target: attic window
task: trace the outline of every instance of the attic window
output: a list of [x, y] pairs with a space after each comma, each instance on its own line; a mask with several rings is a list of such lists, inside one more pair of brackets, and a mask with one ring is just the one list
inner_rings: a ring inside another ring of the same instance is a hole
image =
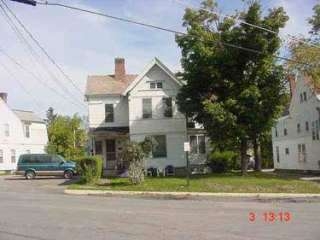
[[163, 83], [160, 81], [152, 81], [154, 82], [150, 82], [150, 89], [162, 89], [163, 87]]

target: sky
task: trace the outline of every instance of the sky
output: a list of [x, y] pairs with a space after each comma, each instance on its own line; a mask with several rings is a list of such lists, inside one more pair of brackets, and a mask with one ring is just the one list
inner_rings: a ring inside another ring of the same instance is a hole
[[[114, 70], [114, 57], [125, 57], [127, 73], [139, 73], [154, 57], [158, 58], [173, 71], [181, 70], [180, 61], [181, 54], [180, 50], [175, 42], [173, 34], [117, 21], [54, 6], [47, 6], [39, 5], [35, 7], [5, 0], [7, 4], [66, 74], [68, 78], [64, 77], [54, 66], [24, 34], [32, 48], [28, 47], [21, 38], [17, 36], [0, 9], [0, 92], [8, 92], [8, 105], [14, 109], [32, 110], [40, 116], [45, 118], [45, 112], [49, 107], [53, 107], [56, 113], [71, 115], [75, 114], [86, 115], [87, 109], [83, 94], [87, 76], [97, 74], [112, 74]], [[182, 21], [185, 5], [199, 7], [201, 0], [49, 0], [49, 2], [57, 2], [104, 13], [173, 29], [183, 32]], [[306, 19], [312, 15], [312, 8], [319, 0], [261, 0], [264, 12], [273, 7], [283, 6], [290, 18], [282, 34], [307, 35], [309, 28]], [[223, 14], [232, 14], [236, 9], [240, 10], [246, 8], [243, 0], [219, 0], [218, 5]], [[11, 60], [3, 54], [3, 51], [10, 56]], [[70, 78], [77, 87], [72, 85]]]

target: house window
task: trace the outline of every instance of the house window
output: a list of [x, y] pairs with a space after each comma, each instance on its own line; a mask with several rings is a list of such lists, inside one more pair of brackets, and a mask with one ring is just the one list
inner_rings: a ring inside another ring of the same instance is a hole
[[152, 118], [152, 99], [150, 98], [145, 98], [147, 99], [142, 99], [143, 113], [143, 117], [144, 119], [151, 118]]
[[316, 134], [315, 123], [313, 120], [312, 125], [312, 139], [315, 140], [316, 140]]
[[168, 98], [163, 98], [164, 114], [165, 117], [172, 117], [173, 115], [172, 100], [172, 98], [170, 97]]
[[163, 86], [162, 82], [157, 82], [157, 84], [156, 84], [158, 89], [162, 89], [163, 87]]
[[152, 81], [154, 82], [150, 82], [150, 89], [162, 89], [163, 87], [163, 83], [160, 81]]
[[7, 137], [11, 136], [10, 135], [10, 129], [9, 124], [4, 124], [4, 135]]
[[316, 120], [315, 123], [315, 132], [316, 140], [320, 140], [319, 132], [320, 128], [320, 121], [318, 120]]
[[16, 161], [16, 150], [12, 149], [11, 150], [11, 163], [15, 163]]
[[102, 141], [95, 141], [95, 154], [98, 155], [102, 155]]
[[154, 82], [150, 82], [150, 89], [155, 89], [156, 87], [156, 83]]
[[276, 159], [279, 164], [280, 161], [280, 151], [278, 145], [276, 148]]
[[290, 154], [289, 149], [290, 148], [285, 148], [285, 154], [288, 155]]
[[198, 136], [190, 136], [190, 152], [193, 153], [198, 154], [196, 153], [205, 154], [206, 152], [205, 136], [204, 135], [200, 135]]
[[30, 125], [28, 124], [23, 125], [25, 126], [25, 136], [26, 138], [30, 138]]
[[300, 133], [301, 131], [301, 126], [299, 122], [297, 125], [297, 132]]
[[275, 137], [278, 137], [278, 130], [276, 126], [275, 131]]
[[287, 136], [288, 134], [288, 132], [286, 128], [284, 128], [284, 136]]
[[151, 136], [152, 146], [152, 156], [153, 158], [157, 158], [166, 157], [167, 155], [166, 140], [166, 136], [164, 135], [154, 135], [156, 136]]
[[306, 145], [304, 144], [298, 144], [298, 161], [302, 162], [306, 162], [307, 155], [306, 150]]
[[113, 104], [105, 104], [105, 122], [113, 122], [114, 120], [114, 109]]
[[300, 97], [300, 103], [304, 102], [303, 101], [303, 94], [301, 92]]
[[305, 91], [303, 94], [303, 100], [306, 101], [307, 101], [307, 93]]
[[3, 163], [3, 151], [4, 150], [0, 149], [0, 163]]
[[307, 122], [309, 121], [305, 122], [305, 129], [308, 133], [309, 129], [309, 122]]

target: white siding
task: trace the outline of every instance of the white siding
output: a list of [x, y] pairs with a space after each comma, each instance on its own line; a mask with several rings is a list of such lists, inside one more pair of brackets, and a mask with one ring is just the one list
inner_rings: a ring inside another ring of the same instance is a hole
[[[180, 87], [166, 72], [156, 65], [154, 65], [134, 88], [129, 94], [129, 113], [130, 135], [130, 139], [136, 141], [143, 141], [146, 136], [157, 135], [166, 135], [167, 153], [167, 158], [156, 158], [152, 159], [150, 158], [146, 160], [147, 167], [156, 167], [163, 168], [168, 165], [173, 165], [176, 167], [180, 167], [185, 166], [185, 154], [183, 150], [183, 144], [186, 140], [186, 125], [185, 116], [178, 111], [175, 99]], [[152, 119], [142, 119], [142, 98], [152, 98]], [[171, 97], [173, 102], [173, 116], [168, 118], [163, 116], [164, 108], [163, 110], [162, 99], [165, 97]], [[150, 89], [150, 81], [161, 81], [163, 86], [162, 89]]]
[[[0, 163], [0, 170], [12, 170], [16, 169], [16, 165], [20, 154], [26, 153], [28, 149], [32, 153], [43, 153], [48, 140], [46, 127], [44, 123], [31, 123], [30, 128], [30, 138], [26, 138], [24, 132], [24, 123], [20, 121], [20, 120], [4, 102], [0, 99], [0, 113], [1, 111], [0, 120], [0, 148], [3, 152], [3, 163]], [[10, 134], [7, 138], [4, 133], [4, 124], [9, 124]], [[16, 162], [14, 163], [11, 162], [11, 150], [15, 150], [16, 154]]]
[[[312, 135], [312, 122], [319, 120], [319, 113], [316, 108], [320, 108], [320, 102], [317, 96], [313, 92], [309, 85], [306, 85], [301, 75], [298, 74], [296, 90], [292, 98], [290, 108], [290, 115], [279, 119], [272, 131], [274, 164], [276, 169], [286, 169], [309, 170], [320, 170], [320, 140], [313, 140]], [[306, 148], [307, 158], [306, 162], [299, 161], [298, 156], [298, 144], [305, 144]], [[307, 101], [300, 102], [300, 94], [306, 92], [307, 94]], [[279, 147], [280, 159], [280, 163], [277, 162], [276, 147]], [[284, 128], [288, 130], [288, 135], [284, 137]], [[284, 153], [287, 147], [289, 150], [289, 154]], [[297, 126], [299, 123], [301, 131], [299, 133]], [[306, 122], [308, 122], [309, 130], [306, 129]], [[276, 137], [276, 128], [278, 133]]]
[[[127, 97], [119, 96], [106, 96], [94, 97], [90, 96], [88, 101], [89, 113], [89, 126], [94, 128], [99, 127], [112, 127], [127, 126], [129, 125], [128, 108], [128, 102]], [[114, 122], [105, 122], [105, 104], [113, 104], [114, 108]]]

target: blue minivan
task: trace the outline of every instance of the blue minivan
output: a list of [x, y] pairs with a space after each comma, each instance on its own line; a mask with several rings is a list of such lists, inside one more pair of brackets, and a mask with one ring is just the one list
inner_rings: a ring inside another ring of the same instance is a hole
[[58, 155], [48, 154], [22, 154], [19, 158], [17, 166], [17, 169], [16, 173], [20, 175], [24, 175], [26, 179], [33, 179], [37, 176], [62, 176], [65, 178], [70, 179], [74, 176], [76, 167], [76, 163], [72, 161], [65, 160], [62, 156]]

